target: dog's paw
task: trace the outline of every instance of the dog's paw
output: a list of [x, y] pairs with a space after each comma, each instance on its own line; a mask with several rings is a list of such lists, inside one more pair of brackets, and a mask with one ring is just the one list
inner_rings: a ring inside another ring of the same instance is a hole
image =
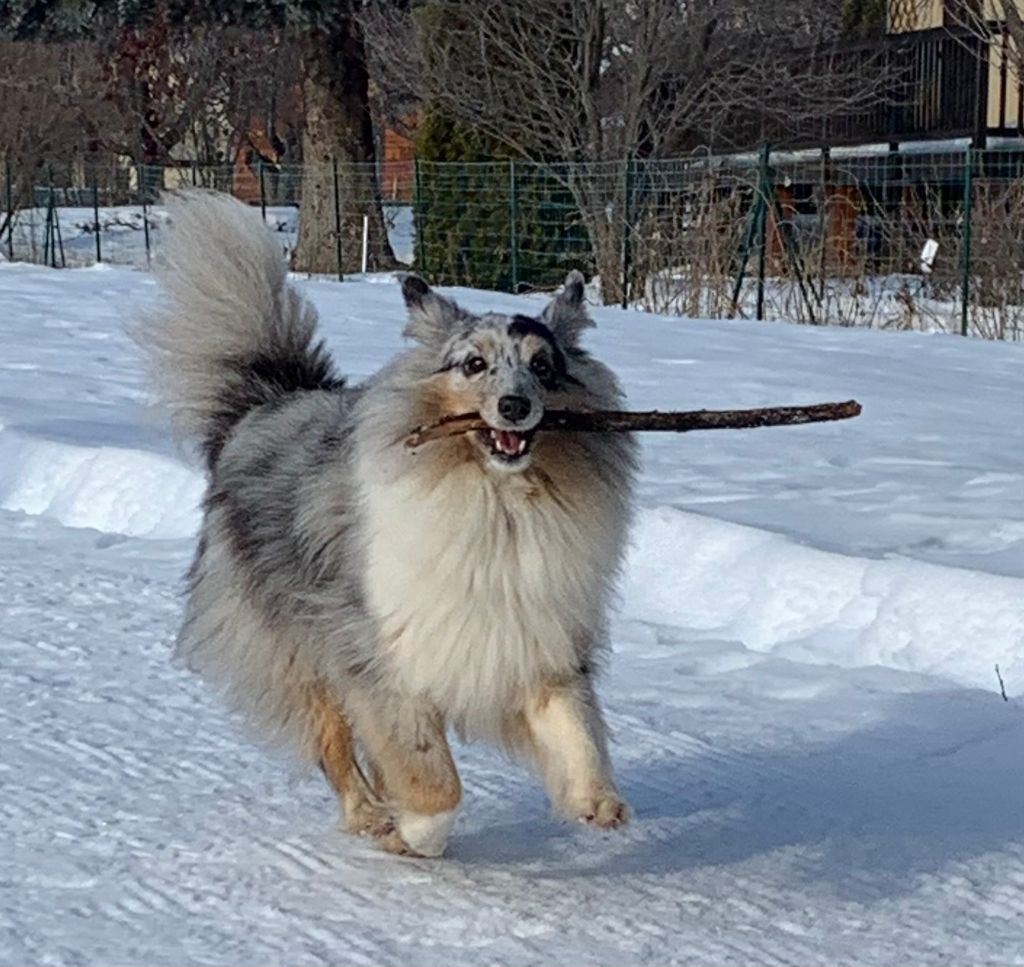
[[441, 856], [444, 851], [454, 815], [454, 810], [440, 815], [423, 817], [416, 814], [403, 813], [389, 826], [378, 829], [374, 834], [378, 846], [386, 852], [399, 855], [425, 859], [432, 859]]
[[602, 829], [616, 829], [626, 825], [629, 821], [631, 813], [628, 804], [613, 793], [604, 793], [596, 796], [579, 809], [577, 815], [578, 821], [587, 825]]
[[437, 858], [444, 852], [456, 813], [455, 809], [433, 814], [422, 814], [406, 811], [401, 812], [398, 817], [397, 829], [402, 839], [411, 849], [412, 854], [430, 858]]
[[416, 857], [421, 855], [406, 843], [399, 831], [396, 818], [390, 811], [381, 806], [364, 801], [350, 811], [345, 825], [348, 832], [353, 835], [372, 839], [377, 847], [385, 852], [397, 855]]
[[385, 806], [360, 797], [354, 799], [347, 804], [345, 812], [345, 826], [348, 832], [354, 835], [380, 839], [394, 832], [396, 828], [396, 821], [390, 810]]
[[375, 835], [375, 842], [378, 847], [385, 852], [395, 855], [419, 858], [423, 858], [423, 855], [410, 847], [401, 836], [397, 828], [393, 826], [392, 828]]

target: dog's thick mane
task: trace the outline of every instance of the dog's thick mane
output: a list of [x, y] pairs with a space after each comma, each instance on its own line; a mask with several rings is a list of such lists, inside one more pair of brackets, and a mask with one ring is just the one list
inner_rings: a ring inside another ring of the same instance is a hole
[[605, 643], [604, 614], [619, 565], [622, 532], [628, 513], [620, 476], [629, 452], [602, 453], [553, 439], [540, 441], [531, 469], [512, 477], [493, 477], [468, 452], [468, 443], [457, 439], [424, 455], [422, 466], [411, 472], [389, 472], [389, 462], [376, 461], [362, 449], [362, 441], [373, 435], [369, 419], [356, 428], [359, 475], [366, 482], [367, 566], [365, 587], [374, 611], [384, 615], [379, 635], [408, 691], [429, 695], [465, 733], [500, 738], [505, 710], [537, 680], [564, 680], [599, 661]]

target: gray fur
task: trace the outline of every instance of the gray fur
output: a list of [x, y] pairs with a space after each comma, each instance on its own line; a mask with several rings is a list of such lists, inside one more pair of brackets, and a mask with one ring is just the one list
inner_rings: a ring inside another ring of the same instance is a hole
[[[580, 332], [589, 325], [577, 272], [533, 328], [501, 314], [471, 315], [412, 276], [402, 282], [412, 345], [361, 387], [342, 386], [315, 334], [316, 313], [288, 283], [281, 254], [253, 211], [224, 195], [187, 193], [169, 204], [172, 225], [161, 276], [165, 305], [141, 324], [135, 336], [147, 352], [175, 426], [205, 449], [210, 487], [178, 650], [192, 668], [217, 687], [265, 733], [292, 742], [308, 760], [318, 757], [311, 695], [324, 688], [342, 704], [371, 760], [381, 741], [423, 749], [436, 721], [507, 744], [537, 763], [559, 808], [568, 815], [599, 809], [580, 805], [570, 771], [538, 737], [582, 726], [581, 762], [613, 790], [592, 678], [606, 642], [605, 613], [625, 543], [634, 468], [634, 442], [625, 435], [537, 433], [531, 451], [511, 464], [494, 456], [486, 439], [450, 438], [410, 454], [401, 443], [408, 431], [459, 406], [478, 407], [492, 427], [505, 428], [495, 402], [508, 393], [530, 399], [531, 414], [517, 429], [528, 433], [546, 407], [611, 408], [622, 402], [614, 375], [577, 346]], [[533, 709], [542, 689], [568, 689], [564, 723], [545, 724]], [[464, 360], [475, 353], [486, 357], [486, 370], [467, 376]], [[537, 355], [563, 368], [542, 381]], [[538, 735], [523, 737], [534, 718]]]

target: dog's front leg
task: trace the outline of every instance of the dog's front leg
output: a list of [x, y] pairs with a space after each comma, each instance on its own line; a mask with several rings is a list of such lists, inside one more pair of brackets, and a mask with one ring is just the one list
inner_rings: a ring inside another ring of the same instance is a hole
[[396, 829], [408, 851], [424, 856], [439, 856], [443, 851], [461, 799], [461, 784], [447, 740], [444, 719], [436, 709], [414, 699], [389, 692], [370, 691], [347, 699], [357, 734], [371, 757], [375, 784], [394, 809]]
[[614, 782], [607, 746], [606, 729], [591, 682], [584, 675], [569, 684], [542, 688], [529, 697], [524, 713], [532, 754], [545, 780], [549, 795], [556, 810], [566, 817], [604, 828], [617, 828], [629, 820], [629, 807], [619, 796]]

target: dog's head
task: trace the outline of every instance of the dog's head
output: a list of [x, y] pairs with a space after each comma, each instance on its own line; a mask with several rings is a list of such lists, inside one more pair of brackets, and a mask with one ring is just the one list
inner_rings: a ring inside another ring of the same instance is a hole
[[451, 300], [434, 292], [419, 276], [406, 275], [401, 286], [410, 316], [405, 332], [436, 358], [428, 383], [438, 419], [478, 411], [489, 428], [470, 435], [477, 454], [489, 469], [499, 472], [520, 472], [530, 465], [537, 428], [546, 408], [572, 408], [574, 402], [590, 402], [591, 393], [581, 378], [588, 359], [578, 346], [580, 332], [593, 324], [584, 306], [584, 280], [579, 272], [571, 272], [562, 291], [539, 316], [468, 313]]

